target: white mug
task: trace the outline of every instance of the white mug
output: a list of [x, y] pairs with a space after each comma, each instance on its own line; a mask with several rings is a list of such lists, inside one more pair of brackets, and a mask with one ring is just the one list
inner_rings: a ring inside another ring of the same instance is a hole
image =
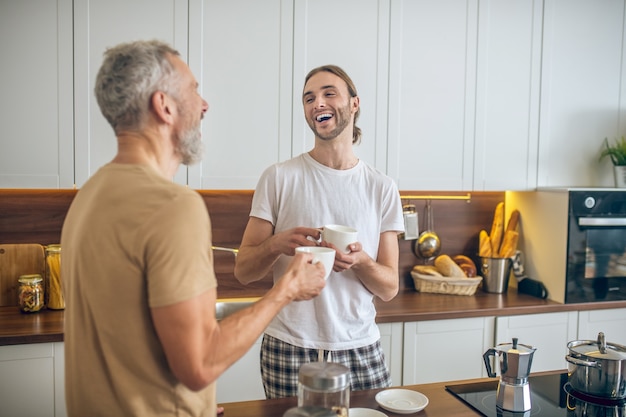
[[349, 245], [358, 241], [358, 234], [356, 229], [346, 226], [332, 224], [324, 226], [322, 233], [322, 241], [333, 244], [336, 248], [344, 253], [350, 253]]
[[309, 253], [313, 254], [313, 258], [312, 263], [315, 264], [321, 261], [324, 266], [325, 270], [325, 274], [324, 279], [327, 279], [329, 275], [333, 268], [336, 253], [334, 249], [325, 247], [311, 246], [302, 246], [296, 248], [296, 252], [303, 253]]

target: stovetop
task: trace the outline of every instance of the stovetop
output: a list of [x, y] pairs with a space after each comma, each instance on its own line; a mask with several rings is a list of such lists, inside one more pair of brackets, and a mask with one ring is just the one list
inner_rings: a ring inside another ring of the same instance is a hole
[[447, 385], [446, 389], [476, 411], [487, 417], [534, 417], [540, 416], [557, 417], [569, 417], [573, 416], [590, 417], [608, 416], [619, 417], [626, 417], [626, 400], [605, 401], [603, 404], [587, 402], [594, 399], [579, 395], [569, 387], [567, 373], [558, 374], [530, 376], [529, 380], [531, 399], [531, 410], [524, 412], [513, 412], [496, 409], [496, 394], [499, 380], [495, 378], [491, 381], [486, 382], [451, 385]]

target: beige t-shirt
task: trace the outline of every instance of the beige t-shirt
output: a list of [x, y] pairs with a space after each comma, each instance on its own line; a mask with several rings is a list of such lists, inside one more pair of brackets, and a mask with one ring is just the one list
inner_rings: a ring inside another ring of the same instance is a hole
[[61, 239], [62, 251], [61, 273], [66, 304], [65, 317], [65, 360], [67, 412], [70, 416], [215, 416], [215, 391], [214, 384], [198, 392], [191, 391], [178, 381], [171, 372], [151, 320], [150, 307], [164, 306], [187, 300], [216, 287], [211, 248], [210, 220], [205, 204], [197, 192], [163, 179], [149, 167], [135, 165], [109, 164], [99, 170], [76, 195], [65, 220]]

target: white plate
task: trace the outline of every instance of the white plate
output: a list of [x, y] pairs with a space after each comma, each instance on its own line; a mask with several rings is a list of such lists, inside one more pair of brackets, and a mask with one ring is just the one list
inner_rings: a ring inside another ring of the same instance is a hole
[[424, 409], [428, 405], [429, 401], [425, 395], [416, 391], [404, 389], [389, 389], [378, 393], [375, 397], [376, 400], [381, 407], [387, 410], [400, 414], [408, 414], [415, 413]]
[[365, 408], [350, 408], [349, 411], [349, 416], [352, 417], [388, 417], [387, 415], [379, 411], [373, 409]]

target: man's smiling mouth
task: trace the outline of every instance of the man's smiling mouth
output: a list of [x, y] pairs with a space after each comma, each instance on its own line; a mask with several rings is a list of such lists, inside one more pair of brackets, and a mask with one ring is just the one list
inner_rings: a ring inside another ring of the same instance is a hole
[[325, 114], [321, 114], [316, 117], [316, 121], [321, 122], [323, 122], [330, 119], [332, 116], [332, 114], [326, 113]]

